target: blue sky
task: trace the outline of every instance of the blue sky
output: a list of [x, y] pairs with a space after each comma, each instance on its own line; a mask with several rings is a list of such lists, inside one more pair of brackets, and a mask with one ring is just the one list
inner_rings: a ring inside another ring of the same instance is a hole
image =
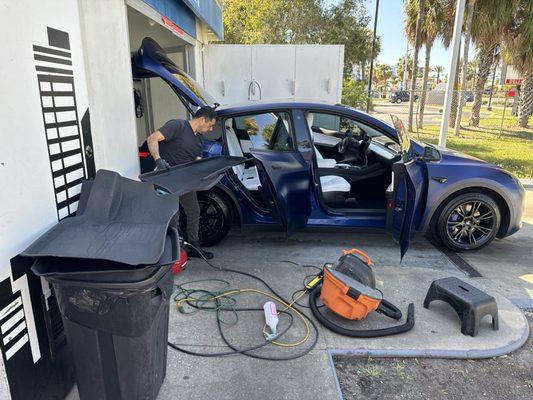
[[[405, 54], [407, 42], [405, 37], [403, 25], [404, 21], [403, 8], [403, 0], [380, 0], [377, 32], [381, 39], [381, 51], [378, 57], [378, 62], [387, 64], [396, 65], [399, 58]], [[439, 65], [444, 67], [447, 72], [450, 56], [450, 51], [444, 49], [440, 40], [437, 40], [432, 48], [430, 65], [433, 67]], [[373, 30], [374, 17], [376, 0], [365, 0], [368, 10], [368, 14], [372, 17], [369, 25]], [[425, 53], [424, 47], [419, 52], [419, 66], [423, 64]], [[340, 0], [325, 0], [326, 6], [338, 3]], [[471, 45], [469, 59], [473, 58], [474, 53]]]
[[[395, 65], [399, 57], [405, 54], [407, 42], [404, 32], [403, 0], [380, 0], [378, 20], [378, 34], [381, 38], [381, 51], [378, 57], [378, 62]], [[440, 41], [438, 39], [432, 48], [431, 57], [431, 66], [441, 65], [447, 70], [449, 62], [450, 52], [444, 49]], [[370, 26], [373, 28], [375, 7], [376, 0], [366, 0], [368, 12], [372, 19]], [[422, 65], [425, 54], [424, 47], [419, 52], [419, 65]]]

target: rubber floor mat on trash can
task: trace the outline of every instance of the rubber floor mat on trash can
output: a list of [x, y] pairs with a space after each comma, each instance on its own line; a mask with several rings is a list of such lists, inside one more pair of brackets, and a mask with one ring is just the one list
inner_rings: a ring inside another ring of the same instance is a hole
[[22, 254], [31, 257], [43, 257], [47, 256], [106, 260], [124, 263], [129, 265], [156, 264], [162, 255], [168, 225], [171, 218], [179, 209], [179, 197], [175, 195], [159, 195], [152, 185], [122, 177], [118, 173], [99, 169], [92, 185], [84, 185], [83, 189], [89, 188], [90, 194], [82, 193], [80, 197], [87, 196], [85, 208], [81, 214], [62, 220], [28, 247]]
[[177, 255], [177, 232], [171, 228], [159, 264], [134, 267], [113, 262], [46, 257], [37, 259], [32, 268], [33, 273], [46, 278], [53, 287], [56, 294], [65, 329], [68, 345], [73, 354], [80, 399], [103, 399], [107, 400], [152, 399], [156, 398], [166, 374], [169, 306], [173, 285], [173, 280], [170, 268]]

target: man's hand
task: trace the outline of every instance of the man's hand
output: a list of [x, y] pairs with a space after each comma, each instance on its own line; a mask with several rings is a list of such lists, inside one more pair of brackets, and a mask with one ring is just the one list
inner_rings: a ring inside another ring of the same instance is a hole
[[170, 164], [165, 160], [161, 158], [159, 158], [155, 160], [155, 166], [156, 164], [155, 171], [161, 170], [168, 169], [170, 168]]

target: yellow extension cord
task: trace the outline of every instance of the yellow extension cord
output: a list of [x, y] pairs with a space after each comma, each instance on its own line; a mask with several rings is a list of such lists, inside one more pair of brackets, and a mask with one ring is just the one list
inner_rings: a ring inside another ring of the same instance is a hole
[[287, 304], [286, 302], [274, 295], [257, 289], [249, 288], [242, 289], [236, 289], [224, 292], [216, 296], [206, 299], [186, 298], [182, 298], [176, 301], [176, 306], [179, 307], [187, 301], [192, 302], [203, 301], [201, 302], [211, 301], [234, 294], [251, 293], [261, 294], [285, 306], [284, 311], [289, 309], [293, 311], [298, 315], [305, 325], [306, 333], [305, 337], [298, 342], [290, 343], [285, 343], [276, 341], [272, 341], [271, 343], [282, 347], [295, 347], [304, 344], [309, 338], [311, 334], [309, 323], [303, 315], [296, 309], [292, 306], [307, 292], [304, 291], [298, 296], [291, 303]]

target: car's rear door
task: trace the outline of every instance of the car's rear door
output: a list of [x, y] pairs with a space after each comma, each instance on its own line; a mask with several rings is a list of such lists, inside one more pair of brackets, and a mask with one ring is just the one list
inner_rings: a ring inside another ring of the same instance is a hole
[[310, 167], [298, 151], [282, 152], [273, 152], [266, 150], [250, 150], [257, 163], [262, 187], [265, 192], [265, 196], [269, 196], [272, 200], [270, 206], [271, 210], [278, 220], [284, 227], [289, 235], [306, 226], [310, 213], [309, 197], [310, 181]]
[[[262, 129], [259, 134], [263, 139], [259, 143], [263, 142], [262, 146], [254, 145], [250, 150], [258, 168], [263, 196], [268, 199], [270, 209], [275, 217], [283, 226], [289, 235], [306, 226], [310, 214], [309, 193], [311, 176], [310, 165], [295, 147], [293, 136], [292, 124], [288, 112], [268, 113], [268, 116], [275, 116], [275, 122], [269, 124], [272, 128]], [[266, 120], [263, 113], [250, 125], [262, 127], [266, 126], [262, 120]], [[256, 141], [258, 135], [251, 135], [252, 141]]]
[[391, 116], [395, 127], [398, 132], [398, 135], [402, 149], [402, 159], [394, 164], [392, 169], [393, 177], [391, 185], [392, 189], [387, 205], [387, 223], [388, 227], [392, 232], [393, 238], [399, 243], [401, 252], [402, 259], [409, 247], [414, 222], [423, 210], [425, 206], [425, 202], [427, 187], [427, 172], [425, 162], [419, 158], [415, 158], [411, 152], [411, 147], [410, 140], [401, 121], [395, 116]]

